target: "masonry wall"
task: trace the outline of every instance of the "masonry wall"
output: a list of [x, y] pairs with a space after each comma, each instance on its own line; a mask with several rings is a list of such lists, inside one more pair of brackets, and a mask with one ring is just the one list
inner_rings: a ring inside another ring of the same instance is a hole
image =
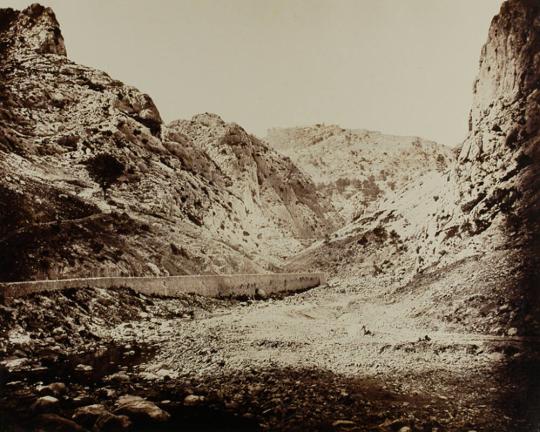
[[12, 299], [35, 293], [73, 288], [103, 288], [107, 289], [122, 287], [130, 288], [143, 294], [170, 297], [175, 297], [184, 294], [197, 294], [209, 297], [231, 297], [254, 296], [257, 289], [262, 289], [267, 294], [273, 294], [299, 291], [315, 287], [326, 282], [326, 277], [324, 273], [285, 273], [283, 274], [246, 274], [224, 275], [198, 275], [155, 277], [111, 277], [76, 279], [51, 280], [7, 283], [0, 283], [0, 297], [4, 302], [8, 302]]

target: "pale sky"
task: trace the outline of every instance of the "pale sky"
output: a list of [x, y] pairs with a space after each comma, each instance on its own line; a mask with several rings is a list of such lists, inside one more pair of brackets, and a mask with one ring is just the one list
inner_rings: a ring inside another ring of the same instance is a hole
[[[465, 139], [474, 78], [477, 72], [480, 49], [486, 39], [489, 23], [500, 7], [501, 0], [144, 0], [41, 0], [42, 4], [53, 7], [61, 26], [69, 56], [76, 62], [104, 70], [112, 76], [151, 95], [165, 121], [189, 117], [200, 112], [213, 112], [263, 137], [269, 127], [299, 126], [317, 123], [338, 124], [347, 128], [362, 128], [403, 135], [417, 135], [454, 146]], [[30, 1], [1, 0], [1, 4], [19, 9], [26, 7]]]

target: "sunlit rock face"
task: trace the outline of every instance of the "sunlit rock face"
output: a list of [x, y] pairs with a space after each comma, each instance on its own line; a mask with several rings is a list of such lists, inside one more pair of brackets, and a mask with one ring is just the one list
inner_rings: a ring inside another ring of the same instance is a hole
[[464, 331], [477, 331], [497, 335], [540, 335], [540, 116], [540, 1], [508, 0], [493, 20], [487, 41], [481, 53], [480, 70], [475, 82], [470, 131], [461, 148], [457, 161], [445, 172], [433, 171], [417, 178], [381, 201], [359, 218], [290, 261], [289, 269], [323, 269], [336, 277], [393, 301], [402, 294], [411, 300], [411, 306], [404, 306], [402, 312], [412, 317], [422, 316], [439, 317], [447, 324], [462, 326]]
[[361, 129], [345, 129], [335, 125], [318, 124], [313, 126], [286, 128], [273, 128], [269, 130], [266, 138], [272, 146], [285, 155], [291, 158], [293, 162], [311, 176], [322, 193], [330, 198], [345, 223], [363, 214], [367, 209], [410, 182], [429, 171], [445, 172], [452, 165], [455, 159], [454, 149], [419, 137], [397, 136]]

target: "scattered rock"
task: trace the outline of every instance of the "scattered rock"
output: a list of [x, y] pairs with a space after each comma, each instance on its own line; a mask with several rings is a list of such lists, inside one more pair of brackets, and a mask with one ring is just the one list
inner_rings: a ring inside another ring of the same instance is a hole
[[401, 430], [397, 428], [402, 428], [407, 426], [404, 426], [405, 421], [402, 419], [387, 419], [382, 423], [378, 425], [378, 428], [385, 431], [390, 431]]
[[265, 290], [261, 288], [257, 288], [255, 292], [256, 297], [259, 299], [263, 300], [268, 298], [268, 295]]
[[80, 393], [70, 401], [73, 407], [79, 407], [91, 404], [93, 402], [93, 398], [89, 395], [85, 393]]
[[15, 370], [29, 363], [30, 361], [28, 358], [24, 357], [20, 358], [15, 358], [4, 360], [0, 363], [4, 366], [9, 370]]
[[75, 368], [75, 371], [86, 373], [92, 372], [93, 371], [93, 367], [89, 365], [82, 364], [78, 364]]
[[115, 398], [117, 395], [117, 391], [114, 389], [106, 387], [104, 387], [99, 389], [98, 389], [97, 393], [101, 396], [105, 398], [110, 399]]
[[36, 389], [39, 395], [50, 395], [58, 397], [66, 393], [67, 391], [67, 387], [64, 383], [60, 382], [56, 382], [48, 385], [42, 385], [37, 387]]
[[129, 417], [125, 415], [117, 415], [107, 412], [97, 419], [94, 425], [93, 430], [101, 432], [118, 432], [128, 430], [132, 427], [132, 423]]
[[130, 381], [130, 377], [129, 376], [126, 372], [121, 371], [116, 373], [115, 373], [106, 377], [105, 380], [108, 381], [118, 383], [125, 383]]
[[194, 406], [199, 405], [205, 401], [205, 397], [200, 395], [189, 395], [184, 398], [184, 405], [187, 406]]
[[519, 333], [518, 332], [517, 328], [513, 327], [512, 327], [507, 330], [507, 335], [510, 336], [515, 336]]
[[354, 426], [355, 424], [355, 422], [348, 420], [337, 420], [332, 423], [333, 428], [334, 427], [349, 426]]
[[86, 430], [74, 421], [63, 417], [58, 414], [43, 414], [38, 417], [38, 430], [43, 430], [42, 427], [47, 431], [62, 432], [83, 432]]
[[72, 417], [75, 421], [87, 427], [92, 427], [99, 417], [111, 413], [101, 404], [95, 404], [91, 405], [85, 406], [76, 409]]

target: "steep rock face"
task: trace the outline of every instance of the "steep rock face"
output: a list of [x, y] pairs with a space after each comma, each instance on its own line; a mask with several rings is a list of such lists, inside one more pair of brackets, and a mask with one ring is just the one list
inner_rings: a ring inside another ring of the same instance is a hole
[[[457, 162], [448, 179], [450, 186], [440, 194], [448, 202], [434, 212], [424, 225], [432, 227], [431, 233], [426, 232], [424, 241], [420, 246], [420, 252], [431, 259], [426, 260], [427, 265], [439, 262], [448, 262], [465, 252], [475, 254], [499, 248], [513, 248], [532, 244], [530, 240], [538, 233], [539, 183], [538, 166], [539, 162], [540, 74], [540, 4], [533, 0], [509, 0], [502, 5], [499, 15], [495, 16], [490, 27], [488, 39], [481, 52], [478, 75], [473, 85], [473, 102], [469, 118], [470, 128], [468, 135], [462, 146]], [[429, 254], [431, 246], [436, 255], [447, 254], [440, 260]]]
[[266, 143], [254, 136], [249, 134], [239, 125], [232, 123], [226, 123], [216, 115], [207, 113], [195, 116], [190, 120], [179, 120], [168, 125], [168, 129], [184, 136], [201, 151], [207, 153], [222, 173], [230, 180], [226, 187], [238, 197], [243, 208], [235, 210], [241, 213], [245, 228], [251, 233], [257, 233], [260, 240], [271, 243], [272, 238], [276, 240], [272, 247], [278, 249], [280, 241], [288, 243], [287, 248], [297, 250], [301, 244], [307, 244], [314, 239], [320, 238], [327, 232], [337, 227], [332, 207], [328, 200], [318, 193], [311, 179], [300, 171], [291, 161], [272, 150]]
[[[0, 222], [0, 280], [10, 280], [65, 276], [171, 274], [210, 272], [258, 272], [280, 264], [282, 257], [301, 247], [301, 240], [264, 242], [264, 233], [259, 239], [255, 224], [246, 217], [246, 209], [235, 185], [244, 181], [213, 161], [207, 149], [164, 125], [157, 109], [150, 97], [100, 71], [73, 63], [68, 59], [58, 24], [51, 9], [33, 5], [21, 12], [5, 9], [0, 11], [0, 160]], [[106, 196], [90, 174], [89, 161], [101, 153], [111, 156], [126, 168]], [[307, 224], [307, 218], [313, 218], [314, 236], [321, 232], [323, 215], [310, 209], [299, 218], [298, 225]], [[276, 229], [271, 233], [282, 239], [289, 231]]]
[[[518, 328], [520, 333], [539, 334], [540, 324], [536, 318], [540, 315], [539, 238], [540, 136], [539, 132], [540, 120], [540, 3], [530, 0], [508, 0], [493, 20], [486, 45], [482, 49], [479, 74], [474, 86], [474, 100], [470, 118], [470, 131], [463, 145], [457, 162], [448, 172], [426, 174], [380, 202], [367, 213], [322, 242], [317, 243], [290, 262], [291, 269], [312, 265], [346, 277], [362, 277], [372, 280], [372, 285], [384, 292], [392, 288], [401, 293], [406, 288], [396, 288], [411, 281], [410, 288], [421, 274], [429, 274], [424, 289], [436, 291], [425, 310], [419, 305], [413, 313], [435, 313], [446, 307], [447, 321], [458, 319], [477, 329], [497, 334], [512, 326]], [[468, 279], [475, 282], [475, 286], [465, 286], [460, 270], [468, 272]], [[490, 268], [490, 277], [476, 278]], [[441, 277], [445, 282], [438, 286]]]
[[379, 132], [364, 130], [347, 130], [335, 125], [318, 125], [311, 127], [280, 129], [276, 128], [268, 130], [267, 139], [277, 150], [291, 158], [293, 162], [311, 176], [316, 182], [318, 188], [325, 196], [330, 196], [334, 205], [346, 222], [350, 222], [354, 217], [359, 217], [367, 208], [420, 175], [431, 170], [441, 172], [446, 171], [455, 159], [454, 152], [449, 148], [421, 138], [386, 135]]
[[[73, 63], [66, 58], [62, 38], [53, 13], [48, 9], [34, 5], [21, 12], [2, 10], [2, 41], [0, 129], [0, 168], [3, 174], [0, 180], [2, 232], [0, 240], [0, 279], [7, 280], [53, 277], [118, 274], [126, 275], [190, 273], [200, 271], [250, 271], [260, 268], [241, 253], [210, 239], [202, 224], [212, 205], [225, 200], [224, 194], [216, 187], [211, 188], [204, 176], [183, 169], [182, 160], [164, 148], [160, 137], [161, 121], [158, 111], [149, 97], [99, 71]], [[126, 166], [125, 172], [106, 199], [90, 176], [85, 162], [101, 152], [112, 155]]]
[[538, 176], [540, 113], [540, 4], [533, 0], [512, 0], [504, 3], [499, 15], [494, 18], [490, 29], [488, 41], [483, 48], [480, 61], [480, 70], [474, 86], [474, 97], [470, 117], [470, 132], [459, 157], [458, 171], [463, 182], [464, 189], [468, 186], [471, 192], [464, 191], [464, 195], [468, 195], [470, 211], [475, 212], [480, 216], [487, 214], [485, 218], [487, 225], [493, 216], [490, 203], [503, 201], [504, 207], [498, 209], [507, 213], [510, 219], [517, 219], [528, 225], [537, 223], [539, 199]]

